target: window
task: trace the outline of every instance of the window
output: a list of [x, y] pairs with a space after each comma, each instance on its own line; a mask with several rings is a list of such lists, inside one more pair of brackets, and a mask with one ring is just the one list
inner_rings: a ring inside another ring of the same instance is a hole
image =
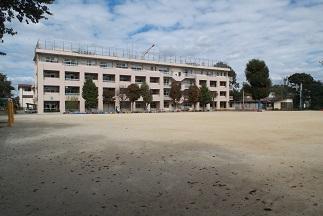
[[141, 65], [137, 65], [135, 64], [131, 66], [131, 69], [136, 70], [142, 70], [142, 66]]
[[150, 107], [152, 109], [156, 109], [157, 107], [157, 102], [151, 102]]
[[144, 108], [145, 106], [143, 102], [141, 102], [137, 101], [135, 104], [136, 108]]
[[226, 108], [226, 104], [228, 104], [224, 101], [221, 101], [220, 104], [220, 108]]
[[220, 91], [220, 96], [226, 96], [226, 91]]
[[55, 86], [45, 85], [44, 88], [44, 93], [59, 93], [59, 86]]
[[75, 72], [65, 71], [65, 80], [69, 80], [78, 81], [79, 79], [79, 72]]
[[135, 79], [136, 84], [137, 83], [141, 83], [145, 82], [146, 78], [147, 77], [141, 76], [136, 76]]
[[170, 90], [171, 89], [164, 89], [164, 96], [169, 96]]
[[103, 68], [112, 68], [113, 66], [112, 62], [100, 62], [100, 67]]
[[150, 77], [150, 83], [159, 83], [159, 79], [160, 81], [159, 77]]
[[130, 82], [131, 80], [131, 76], [127, 75], [120, 75], [120, 81]]
[[56, 57], [50, 56], [46, 56], [45, 58], [45, 62], [49, 62], [56, 63], [58, 62], [58, 58]]
[[61, 111], [59, 109], [59, 101], [44, 101], [44, 112], [57, 112]]
[[96, 65], [96, 61], [94, 60], [87, 60], [86, 63], [87, 66], [95, 66]]
[[44, 70], [43, 72], [43, 76], [47, 78], [59, 78], [59, 71], [51, 70]]
[[220, 81], [220, 86], [222, 86], [226, 87], [226, 82], [224, 81]]
[[168, 78], [164, 78], [164, 85], [169, 86], [170, 84], [170, 79]]
[[91, 79], [92, 80], [98, 80], [98, 74], [96, 73], [85, 73], [85, 80]]
[[76, 59], [64, 59], [64, 64], [68, 66], [74, 66], [78, 65], [78, 63]]
[[216, 87], [217, 85], [217, 81], [210, 81], [210, 87]]
[[159, 70], [160, 72], [164, 72], [168, 73], [169, 72], [169, 68], [164, 67], [160, 67]]
[[128, 68], [128, 64], [126, 63], [117, 63], [116, 67], [119, 68]]
[[79, 95], [80, 91], [80, 88], [75, 86], [66, 86], [65, 89], [65, 95]]
[[103, 81], [106, 82], [115, 82], [115, 75], [109, 74], [103, 74]]
[[169, 108], [169, 103], [170, 105], [169, 101], [164, 101], [164, 108]]
[[199, 85], [203, 86], [201, 85], [207, 85], [207, 80], [199, 80]]
[[154, 95], [159, 95], [160, 94], [160, 90], [158, 89], [151, 89], [151, 94]]
[[191, 69], [185, 69], [184, 74], [186, 76], [192, 76], [193, 74], [193, 70]]

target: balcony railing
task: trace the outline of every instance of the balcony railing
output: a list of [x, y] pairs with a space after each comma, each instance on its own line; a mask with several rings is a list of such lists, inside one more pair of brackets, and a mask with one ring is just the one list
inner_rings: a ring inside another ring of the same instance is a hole
[[65, 92], [65, 95], [72, 96], [76, 96], [81, 94], [79, 93], [75, 93]]

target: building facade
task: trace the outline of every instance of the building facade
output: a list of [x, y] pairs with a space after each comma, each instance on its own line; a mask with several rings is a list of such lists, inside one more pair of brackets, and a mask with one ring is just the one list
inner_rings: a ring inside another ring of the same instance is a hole
[[34, 104], [34, 89], [32, 85], [28, 84], [18, 84], [19, 99], [19, 103], [20, 107], [24, 109], [27, 108], [27, 104]]
[[[59, 112], [74, 111], [85, 112], [85, 102], [82, 96], [82, 88], [85, 80], [89, 78], [93, 80], [98, 89], [99, 94], [97, 111], [104, 112], [113, 112], [118, 108], [125, 111], [130, 109], [130, 103], [127, 99], [123, 97], [126, 87], [133, 83], [141, 84], [145, 82], [149, 85], [153, 96], [153, 101], [149, 108], [158, 111], [168, 111], [173, 109], [169, 94], [172, 81], [180, 81], [182, 90], [188, 89], [192, 85], [200, 86], [204, 84], [207, 85], [211, 92], [217, 94], [212, 103], [207, 106], [208, 109], [215, 105], [214, 109], [228, 109], [230, 98], [230, 78], [228, 73], [231, 69], [225, 68], [214, 67], [216, 62], [207, 60], [177, 57], [163, 57], [150, 53], [146, 55], [131, 51], [112, 48], [104, 48], [92, 46], [85, 46], [69, 42], [59, 42], [39, 41], [36, 46], [34, 59], [35, 63], [35, 87], [38, 113], [51, 112]], [[134, 106], [136, 110], [141, 110], [145, 107], [141, 98], [136, 101]], [[181, 109], [188, 109], [193, 106], [183, 98], [181, 105]], [[109, 99], [109, 95], [114, 95], [113, 100]]]

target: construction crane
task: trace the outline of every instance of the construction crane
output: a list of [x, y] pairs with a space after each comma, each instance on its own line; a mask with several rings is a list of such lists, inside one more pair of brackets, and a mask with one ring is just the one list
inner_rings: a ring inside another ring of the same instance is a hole
[[144, 59], [145, 55], [149, 53], [151, 49], [156, 45], [154, 44], [152, 44], [151, 47], [150, 47], [143, 53], [143, 57]]

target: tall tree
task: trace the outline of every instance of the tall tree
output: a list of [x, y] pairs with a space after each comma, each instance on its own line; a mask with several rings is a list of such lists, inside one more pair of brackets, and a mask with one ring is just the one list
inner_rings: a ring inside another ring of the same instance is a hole
[[205, 110], [205, 106], [211, 102], [212, 98], [212, 96], [208, 88], [204, 83], [200, 89], [200, 96], [199, 100], [200, 104], [203, 108], [203, 112]]
[[152, 102], [153, 98], [152, 99], [152, 94], [148, 84], [145, 82], [143, 82], [140, 88], [141, 92], [141, 95], [143, 99], [143, 101], [145, 104], [145, 109], [147, 110], [148, 105]]
[[141, 92], [140, 87], [136, 84], [130, 84], [127, 88], [126, 95], [129, 99], [129, 100], [131, 103], [131, 113], [133, 110], [133, 103], [140, 98], [141, 94]]
[[196, 107], [196, 103], [199, 102], [200, 93], [200, 89], [195, 85], [191, 85], [187, 91], [187, 98], [190, 103], [193, 104], [194, 110], [195, 112]]
[[264, 61], [256, 59], [252, 59], [247, 63], [245, 71], [246, 78], [248, 82], [248, 88], [246, 88], [252, 96], [254, 100], [259, 100], [268, 96], [270, 92], [271, 82], [270, 78], [269, 77], [269, 70]]
[[174, 105], [177, 110], [177, 104], [179, 104], [182, 96], [181, 86], [181, 82], [175, 81], [173, 81], [171, 85], [170, 94], [169, 92], [169, 96], [172, 100]]
[[320, 99], [319, 95], [318, 95], [321, 90], [321, 87], [322, 83], [318, 81], [315, 81], [313, 77], [309, 74], [303, 73], [295, 73], [288, 77], [289, 84], [290, 86], [294, 91], [294, 96], [293, 100], [295, 109], [296, 108], [298, 108], [300, 103], [300, 86], [302, 83], [302, 104], [306, 103], [310, 105], [310, 108], [314, 109], [318, 109], [320, 106]]
[[323, 109], [323, 83], [319, 81], [314, 81], [312, 85], [310, 90], [311, 92], [311, 97], [310, 108], [313, 109], [318, 110]]
[[88, 109], [97, 108], [98, 102], [98, 89], [95, 84], [92, 80], [93, 79], [87, 79], [84, 84], [82, 90], [82, 96], [85, 101], [85, 107]]
[[49, 10], [48, 5], [52, 4], [55, 0], [1, 0], [0, 5], [0, 39], [3, 43], [3, 37], [5, 34], [14, 35], [18, 33], [11, 27], [7, 27], [7, 24], [11, 22], [16, 18], [20, 22], [25, 21], [27, 24], [32, 23], [38, 23], [42, 19], [47, 19], [46, 15], [53, 15]]
[[13, 89], [14, 91], [14, 87], [11, 86], [11, 81], [7, 80], [7, 76], [4, 74], [0, 73], [0, 98], [11, 98], [12, 95], [11, 92]]

